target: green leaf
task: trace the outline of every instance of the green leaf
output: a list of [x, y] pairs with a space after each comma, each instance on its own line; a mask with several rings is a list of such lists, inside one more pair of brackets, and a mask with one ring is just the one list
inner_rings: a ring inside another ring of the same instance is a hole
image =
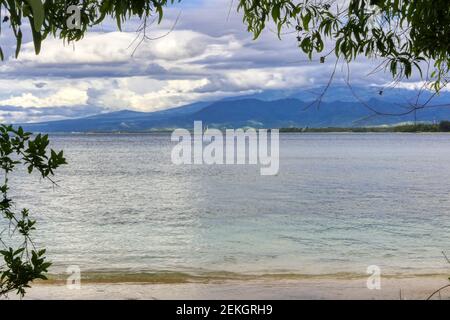
[[163, 18], [163, 11], [162, 6], [157, 6], [156, 9], [158, 13], [159, 17], [158, 20], [158, 24], [160, 24]]
[[44, 7], [41, 1], [42, 0], [24, 0], [28, 3], [32, 10], [33, 14], [33, 21], [32, 26], [33, 24], [35, 32], [40, 32], [44, 19], [45, 14]]
[[21, 29], [19, 29], [17, 34], [16, 41], [16, 46], [15, 57], [17, 58], [19, 54], [21, 48], [22, 38], [22, 34]]
[[280, 16], [280, 4], [275, 4], [273, 8], [272, 9], [272, 18], [274, 22], [277, 22], [279, 20]]
[[309, 29], [309, 23], [312, 17], [311, 12], [309, 12], [303, 17], [302, 21], [303, 23], [303, 27], [307, 32]]
[[120, 32], [121, 30], [122, 32], [121, 23], [121, 18], [119, 14], [116, 14], [116, 20], [117, 26]]
[[[42, 36], [40, 32], [41, 31], [37, 31], [33, 28], [32, 27], [32, 31], [33, 41], [36, 55], [37, 54], [39, 54], [41, 49]], [[31, 17], [29, 17], [30, 23], [33, 24], [34, 24], [34, 19]]]
[[21, 253], [26, 249], [22, 247], [22, 248], [19, 249], [14, 252], [13, 255], [15, 256]]

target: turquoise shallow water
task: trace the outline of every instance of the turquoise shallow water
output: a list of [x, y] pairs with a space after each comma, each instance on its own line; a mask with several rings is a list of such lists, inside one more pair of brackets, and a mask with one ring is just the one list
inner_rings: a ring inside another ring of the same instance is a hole
[[143, 135], [55, 135], [51, 137], [54, 149], [64, 149], [69, 164], [57, 174], [58, 187], [53, 189], [47, 182], [20, 174], [11, 178], [17, 202], [31, 208], [38, 218], [38, 243], [48, 247], [48, 254], [54, 263], [51, 272], [60, 274], [70, 265], [79, 265], [83, 273], [119, 273], [124, 274], [177, 272], [191, 274], [284, 274], [289, 275], [350, 274], [365, 275], [368, 265], [378, 265], [384, 274], [403, 274], [446, 273], [450, 268], [441, 251], [450, 253], [450, 135], [442, 134], [282, 134], [280, 144], [280, 170], [277, 176], [260, 176], [258, 166], [176, 166], [171, 163], [170, 156], [173, 145], [168, 134]]

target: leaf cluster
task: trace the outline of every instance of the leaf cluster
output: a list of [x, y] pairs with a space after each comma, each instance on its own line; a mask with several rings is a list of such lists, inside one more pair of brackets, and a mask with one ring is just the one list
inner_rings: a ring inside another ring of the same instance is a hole
[[6, 223], [2, 224], [8, 226], [0, 234], [0, 244], [3, 248], [0, 252], [0, 257], [5, 262], [0, 267], [0, 295], [5, 295], [12, 291], [23, 296], [30, 283], [36, 279], [46, 279], [45, 275], [50, 265], [45, 256], [45, 249], [37, 249], [31, 237], [32, 233], [35, 229], [36, 220], [31, 218], [29, 210], [25, 208], [17, 212], [15, 203], [9, 196], [8, 176], [20, 166], [27, 167], [28, 174], [37, 171], [42, 178], [46, 178], [53, 182], [50, 177], [58, 167], [67, 163], [62, 151], [57, 152], [49, 148], [49, 142], [48, 135], [39, 134], [34, 136], [20, 127], [16, 129], [10, 125], [0, 125], [0, 169], [3, 174], [3, 183], [0, 187], [1, 198], [0, 205], [0, 214]]
[[[50, 36], [59, 38], [69, 43], [73, 41], [77, 41], [82, 39], [88, 29], [100, 24], [108, 17], [114, 18], [120, 31], [122, 23], [134, 16], [141, 18], [152, 16], [157, 16], [160, 23], [163, 17], [163, 8], [169, 4], [179, 0], [142, 0], [138, 1], [126, 0], [43, 0], [0, 0], [0, 12], [6, 12], [6, 16], [0, 17], [0, 34], [1, 32], [1, 25], [8, 25], [12, 31], [16, 39], [16, 45], [15, 56], [18, 57], [21, 49], [23, 34], [23, 27], [27, 21], [31, 27], [31, 31], [36, 54], [40, 53], [42, 41]], [[80, 28], [71, 28], [67, 22], [72, 12], [68, 9], [72, 6], [77, 6], [80, 10]], [[4, 60], [4, 54], [0, 45], [0, 58]]]
[[[243, 11], [243, 19], [249, 30], [257, 38], [270, 22], [276, 24], [279, 36], [284, 29], [295, 28], [299, 48], [311, 59], [313, 55], [323, 53], [327, 39], [331, 51], [321, 56], [320, 62], [324, 62], [329, 53], [334, 52], [337, 58], [341, 58], [348, 62], [355, 60], [360, 55], [370, 58], [376, 58], [382, 61], [377, 70], [388, 70], [396, 81], [411, 77], [414, 70], [433, 85], [437, 92], [448, 82], [450, 51], [450, 2], [445, 0], [427, 1], [377, 0], [351, 0], [343, 4], [339, 2], [306, 0], [302, 1], [282, 0], [239, 0], [239, 10]], [[424, 65], [431, 65], [431, 73], [424, 75]]]

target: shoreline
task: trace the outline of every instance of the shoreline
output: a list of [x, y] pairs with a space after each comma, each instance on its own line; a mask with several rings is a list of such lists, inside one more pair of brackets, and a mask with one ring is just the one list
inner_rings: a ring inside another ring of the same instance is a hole
[[[321, 130], [298, 131], [292, 130], [285, 130], [283, 128], [278, 130], [280, 134], [299, 134], [303, 135], [314, 134], [450, 134], [450, 132], [446, 131], [405, 131], [383, 130], [366, 130], [368, 131], [360, 130], [328, 130], [328, 128]], [[47, 134], [51, 136], [123, 136], [146, 135], [150, 136], [155, 135], [170, 135], [174, 131], [162, 130], [160, 131], [154, 131], [118, 132], [114, 131], [108, 132], [33, 132], [33, 134], [41, 133], [42, 134]], [[266, 129], [270, 132], [271, 129]]]
[[[423, 300], [430, 296], [435, 290], [449, 283], [447, 278], [440, 276], [406, 277], [398, 278], [381, 277], [381, 288], [371, 290], [367, 289], [367, 278], [351, 279], [297, 279], [291, 280], [287, 279], [281, 280], [226, 280], [222, 281], [216, 280], [205, 283], [197, 282], [162, 284], [154, 283], [136, 282], [98, 283], [82, 281], [79, 289], [69, 289], [64, 283], [36, 283], [29, 289], [24, 299], [39, 300], [55, 299], [96, 300], [110, 299], [117, 300], [167, 300], [223, 299], [232, 300], [249, 300], [253, 299], [264, 300], [298, 299], [302, 300], [319, 299], [336, 299], [340, 300], [355, 299], [397, 300], [402, 299], [413, 300], [417, 299]], [[432, 299], [450, 299], [450, 289], [445, 289], [440, 296], [436, 294]], [[9, 299], [19, 299], [19, 297], [10, 294]]]
[[[261, 282], [304, 281], [326, 281], [333, 280], [340, 281], [365, 280], [371, 275], [366, 273], [337, 271], [333, 273], [300, 273], [293, 270], [264, 271], [252, 272], [241, 272], [221, 270], [192, 269], [176, 270], [139, 270], [132, 271], [128, 269], [107, 269], [105, 270], [90, 270], [80, 273], [81, 281], [86, 284], [121, 284], [125, 283], [142, 284], [180, 284], [195, 283], [202, 284], [228, 282]], [[447, 268], [429, 270], [425, 269], [412, 272], [402, 272], [398, 269], [397, 272], [383, 273], [381, 278], [390, 280], [409, 279], [448, 279], [449, 275]], [[58, 285], [65, 284], [69, 274], [60, 269], [59, 272], [47, 274], [47, 280], [36, 280], [35, 284], [42, 285]]]

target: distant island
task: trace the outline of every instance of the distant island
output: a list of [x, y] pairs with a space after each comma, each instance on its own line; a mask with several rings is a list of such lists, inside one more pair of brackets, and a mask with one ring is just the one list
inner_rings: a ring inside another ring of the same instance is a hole
[[[450, 121], [441, 121], [438, 123], [419, 123], [415, 124], [411, 123], [395, 125], [348, 127], [293, 127], [267, 128], [268, 131], [278, 129], [280, 133], [391, 133], [395, 132], [400, 133], [441, 133], [450, 132]], [[95, 130], [89, 131], [69, 132], [73, 134], [125, 134], [158, 134], [165, 133], [169, 134], [176, 128], [159, 128], [161, 129], [141, 130]], [[232, 127], [222, 126], [224, 127], [211, 127], [223, 131]], [[254, 127], [248, 126], [234, 128], [246, 130]], [[68, 134], [62, 130], [53, 132], [53, 134]], [[193, 131], [190, 127], [188, 131]], [[40, 131], [34, 131], [35, 133]]]
[[[357, 127], [303, 127], [305, 128], [297, 127], [286, 127], [278, 129], [280, 133], [390, 133], [394, 132], [403, 133], [439, 133], [450, 132], [450, 121], [442, 121], [436, 124], [425, 123], [409, 124], [404, 124], [391, 126]], [[165, 128], [158, 129], [143, 131], [124, 130], [102, 131], [71, 132], [73, 134], [89, 134], [93, 135], [98, 134], [157, 134], [165, 133], [169, 134], [175, 129]], [[224, 127], [219, 128], [214, 128], [225, 132], [225, 130], [231, 128]], [[252, 127], [245, 127], [235, 128], [246, 130]], [[267, 128], [268, 132], [278, 128]], [[53, 132], [57, 134], [59, 133], [63, 134], [66, 132]], [[193, 132], [192, 128], [187, 131]]]
[[413, 133], [426, 132], [450, 132], [450, 121], [442, 121], [436, 124], [423, 123], [411, 124], [405, 124], [393, 126], [360, 127], [336, 127], [314, 128], [295, 128], [297, 127], [281, 128], [279, 130], [280, 132], [289, 133], [301, 133], [310, 132], [314, 133], [327, 132], [353, 132], [357, 133], [372, 132], [403, 132], [407, 133], [409, 132]]

